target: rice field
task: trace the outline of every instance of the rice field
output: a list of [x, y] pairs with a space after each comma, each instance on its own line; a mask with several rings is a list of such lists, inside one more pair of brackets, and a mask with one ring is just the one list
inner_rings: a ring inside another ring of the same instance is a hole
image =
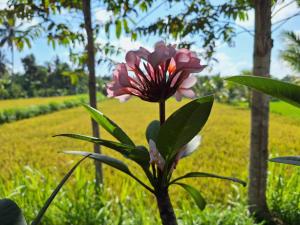
[[[9, 181], [14, 179], [16, 171], [21, 171], [23, 167], [28, 166], [44, 171], [51, 176], [57, 178], [62, 176], [78, 158], [74, 156], [67, 156], [60, 152], [64, 150], [84, 150], [88, 151], [92, 150], [92, 145], [81, 141], [64, 138], [52, 138], [53, 135], [61, 133], [72, 133], [90, 134], [90, 121], [88, 115], [82, 107], [78, 107], [61, 111], [0, 126], [0, 151], [1, 155], [0, 168], [0, 178]], [[209, 121], [201, 132], [203, 142], [197, 152], [180, 162], [173, 177], [192, 171], [210, 172], [228, 176], [233, 176], [247, 180], [250, 114], [248, 110], [222, 104], [215, 103]], [[158, 118], [158, 106], [153, 103], [147, 103], [137, 99], [133, 99], [124, 104], [114, 100], [106, 100], [100, 103], [99, 109], [123, 128], [136, 143], [147, 145], [144, 132], [149, 122]], [[272, 155], [300, 154], [300, 121], [282, 115], [271, 114], [270, 129], [270, 144], [269, 148]], [[199, 188], [209, 203], [216, 202], [225, 202], [229, 194], [233, 194], [236, 190], [232, 186], [230, 182], [208, 179], [191, 179], [187, 182]], [[122, 193], [124, 182], [129, 184], [132, 191], [142, 189], [133, 187], [137, 184], [133, 181], [128, 183], [128, 178], [119, 172], [104, 166], [104, 181], [106, 186], [110, 188], [116, 193]], [[93, 180], [93, 165], [90, 160], [82, 165], [88, 172], [80, 179]], [[175, 202], [188, 197], [176, 187], [172, 187], [171, 191]], [[167, 114], [171, 113], [187, 101], [179, 103], [172, 99], [167, 104]], [[120, 155], [108, 149], [102, 148], [104, 153], [123, 159]], [[102, 129], [101, 132], [102, 138], [113, 140], [111, 136]], [[137, 167], [132, 163], [125, 160], [133, 171], [138, 171]], [[239, 192], [246, 192], [245, 188], [239, 186]], [[137, 175], [143, 177], [142, 172]]]
[[0, 111], [3, 110], [10, 109], [23, 108], [33, 106], [48, 104], [48, 103], [53, 102], [60, 103], [66, 100], [71, 100], [76, 99], [82, 97], [86, 97], [85, 93], [80, 95], [61, 96], [49, 97], [39, 97], [35, 98], [19, 99], [1, 100], [0, 103]]

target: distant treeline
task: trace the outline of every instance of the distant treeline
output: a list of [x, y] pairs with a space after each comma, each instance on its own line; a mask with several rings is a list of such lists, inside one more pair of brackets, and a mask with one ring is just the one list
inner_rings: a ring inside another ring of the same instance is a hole
[[[0, 99], [26, 98], [35, 97], [43, 97], [54, 96], [71, 95], [88, 92], [88, 76], [84, 73], [82, 69], [72, 69], [69, 64], [62, 62], [58, 57], [52, 62], [48, 62], [43, 65], [38, 65], [34, 56], [31, 54], [21, 60], [23, 65], [24, 73], [12, 73], [4, 63], [1, 63], [0, 76]], [[103, 80], [108, 80], [108, 78], [97, 78], [97, 84], [98, 91], [103, 92], [104, 86]]]
[[[72, 69], [70, 65], [62, 61], [57, 57], [52, 62], [48, 62], [43, 65], [38, 65], [34, 56], [32, 54], [25, 57], [21, 60], [24, 68], [24, 73], [18, 73], [12, 74], [5, 64], [0, 59], [0, 99], [39, 97], [58, 96], [79, 94], [88, 92], [88, 76], [85, 74], [83, 69]], [[210, 94], [215, 94], [216, 101], [233, 104], [241, 102], [249, 102], [250, 94], [248, 87], [225, 81], [220, 75], [207, 76], [199, 74], [198, 81], [194, 88], [198, 96], [202, 96]], [[105, 95], [106, 95], [105, 84], [111, 79], [110, 75], [105, 77], [97, 77], [97, 91]], [[295, 76], [286, 76], [281, 80], [288, 82], [296, 83], [300, 84], [300, 78]], [[252, 72], [246, 70], [241, 72], [242, 75], [248, 75]]]

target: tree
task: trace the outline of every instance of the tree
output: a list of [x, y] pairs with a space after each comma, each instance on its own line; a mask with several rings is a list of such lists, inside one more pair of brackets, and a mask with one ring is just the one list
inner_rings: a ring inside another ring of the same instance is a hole
[[2, 26], [0, 26], [0, 47], [6, 45], [10, 48], [11, 54], [11, 59], [12, 75], [14, 72], [14, 49], [15, 45], [16, 47], [19, 51], [23, 50], [24, 46], [24, 42], [29, 48], [31, 47], [30, 40], [39, 35], [41, 31], [39, 25], [35, 25], [29, 26], [26, 30], [22, 30], [23, 24], [24, 23], [17, 24], [16, 20], [17, 21], [15, 16], [11, 14], [4, 19], [2, 18], [4, 17], [0, 17], [0, 22], [2, 22]]
[[286, 49], [282, 51], [281, 52], [280, 57], [289, 64], [294, 71], [299, 72], [300, 72], [300, 36], [298, 35], [294, 32], [284, 32], [283, 34], [284, 40], [286, 43]]
[[[11, 8], [4, 11], [4, 19], [15, 15], [20, 19], [31, 19], [35, 17], [43, 20], [43, 26], [48, 39], [48, 43], [55, 47], [56, 43], [69, 47], [76, 44], [83, 44], [86, 48], [85, 59], [87, 59], [87, 63], [89, 74], [89, 91], [90, 105], [96, 108], [96, 95], [95, 62], [95, 37], [99, 32], [100, 28], [101, 28], [99, 24], [92, 24], [91, 5], [91, 1], [82, 1], [78, 0], [74, 1], [65, 1], [61, 0], [36, 2], [32, 1], [10, 0], [9, 3]], [[59, 20], [53, 20], [52, 15], [58, 15], [63, 12], [66, 13], [83, 13], [84, 17], [79, 23], [77, 29], [71, 29], [74, 27], [62, 18]], [[116, 50], [114, 49], [110, 50], [109, 45], [105, 45], [103, 49], [99, 48], [103, 58], [103, 56], [110, 54]], [[97, 164], [96, 169], [97, 173], [95, 177], [98, 185], [101, 181], [102, 174], [100, 164]], [[99, 135], [99, 129], [95, 122], [92, 122], [92, 128], [93, 136], [98, 137]], [[103, 1], [104, 5], [108, 9], [115, 7], [115, 1]], [[94, 144], [94, 152], [100, 152], [100, 147], [96, 144]], [[124, 4], [122, 1], [116, 6], [125, 8], [127, 0]], [[85, 28], [86, 32], [86, 36], [82, 34], [82, 28]]]
[[[250, 155], [249, 175], [248, 196], [248, 200], [250, 208], [250, 212], [254, 214], [260, 220], [266, 219], [270, 221], [270, 214], [267, 206], [266, 197], [267, 166], [268, 154], [268, 149], [269, 105], [269, 97], [254, 90], [252, 94], [251, 119], [251, 132]], [[255, 19], [254, 53], [253, 56], [253, 74], [257, 76], [270, 77], [270, 67], [271, 51], [273, 43], [271, 36], [271, 14], [272, 0], [266, 0], [264, 1], [254, 1]]]
[[0, 78], [6, 74], [7, 72], [7, 65], [6, 67], [8, 60], [7, 62], [6, 56], [3, 51], [0, 51]]
[[[92, 25], [91, 12], [91, 1], [89, 0], [82, 0], [82, 9], [84, 17], [84, 25], [87, 37], [87, 43], [86, 47], [87, 53], [87, 65], [89, 73], [89, 96], [90, 106], [96, 109], [97, 107], [96, 81], [95, 70], [95, 52], [94, 37], [94, 33]], [[96, 177], [96, 182], [99, 183], [103, 183], [103, 175], [102, 170], [101, 163], [95, 161]], [[99, 128], [97, 122], [93, 119], [91, 119], [92, 127], [92, 132], [94, 137], [98, 137], [100, 136], [99, 132]], [[100, 145], [94, 144], [94, 152], [97, 153], [101, 153], [100, 149]]]

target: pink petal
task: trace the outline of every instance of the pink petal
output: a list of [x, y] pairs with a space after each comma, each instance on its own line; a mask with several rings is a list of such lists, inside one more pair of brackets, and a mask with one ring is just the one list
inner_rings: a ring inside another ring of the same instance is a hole
[[140, 49], [136, 51], [135, 52], [137, 56], [147, 61], [148, 59], [149, 54], [150, 56], [150, 52], [146, 49], [142, 47], [140, 47]]
[[179, 89], [178, 92], [180, 92], [181, 95], [189, 98], [194, 98], [196, 95], [194, 91], [190, 89]]
[[182, 100], [182, 94], [178, 91], [176, 91], [174, 95], [175, 97], [178, 102]]
[[120, 64], [119, 64], [116, 71], [114, 71], [114, 76], [116, 76], [117, 77], [120, 84], [120, 85], [125, 87], [126, 86], [130, 86], [130, 81], [126, 67], [124, 63]]
[[176, 55], [176, 61], [179, 63], [188, 63], [190, 61], [191, 57], [187, 54], [183, 53], [180, 53]]
[[197, 82], [197, 78], [194, 76], [191, 75], [183, 81], [180, 86], [180, 88], [182, 88], [186, 89], [190, 88], [196, 84]]
[[165, 163], [165, 161], [164, 159], [159, 152], [156, 146], [156, 144], [151, 138], [149, 141], [149, 149], [150, 149], [149, 153], [150, 157], [150, 162], [148, 163], [152, 164], [156, 164], [158, 168], [162, 171], [163, 171]]
[[159, 41], [155, 43], [154, 49], [157, 50], [162, 48], [166, 48], [167, 47], [164, 42], [165, 41]]
[[132, 68], [133, 68], [137, 65], [138, 66], [140, 62], [140, 59], [137, 55], [135, 51], [131, 51], [127, 52], [125, 59], [128, 66]]
[[148, 60], [149, 62], [152, 66], [154, 68], [163, 63], [167, 60], [175, 56], [176, 52], [175, 48], [172, 46], [166, 46], [164, 42], [160, 41], [155, 44], [155, 51], [151, 53], [148, 57]]
[[115, 98], [119, 99], [119, 101], [123, 103], [124, 102], [128, 101], [131, 97], [131, 95], [127, 94], [125, 95], [118, 96]]

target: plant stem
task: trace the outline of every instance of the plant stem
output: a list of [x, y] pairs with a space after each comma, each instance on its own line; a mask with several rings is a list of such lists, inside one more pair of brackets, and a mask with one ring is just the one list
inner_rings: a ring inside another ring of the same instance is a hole
[[[157, 170], [158, 174], [158, 187], [156, 187], [155, 192], [156, 197], [159, 210], [161, 219], [163, 225], [177, 225], [177, 221], [172, 204], [170, 200], [169, 194], [168, 191], [168, 186], [165, 186], [163, 179], [163, 173], [160, 169]], [[159, 106], [160, 124], [161, 126], [165, 121], [165, 100], [163, 100], [159, 102]]]
[[160, 124], [162, 125], [165, 121], [165, 100], [163, 100], [159, 102], [159, 106], [160, 120]]
[[158, 191], [158, 193], [156, 195], [157, 202], [160, 214], [161, 220], [163, 225], [177, 225], [177, 221], [169, 195], [168, 190], [166, 187], [165, 189]]

